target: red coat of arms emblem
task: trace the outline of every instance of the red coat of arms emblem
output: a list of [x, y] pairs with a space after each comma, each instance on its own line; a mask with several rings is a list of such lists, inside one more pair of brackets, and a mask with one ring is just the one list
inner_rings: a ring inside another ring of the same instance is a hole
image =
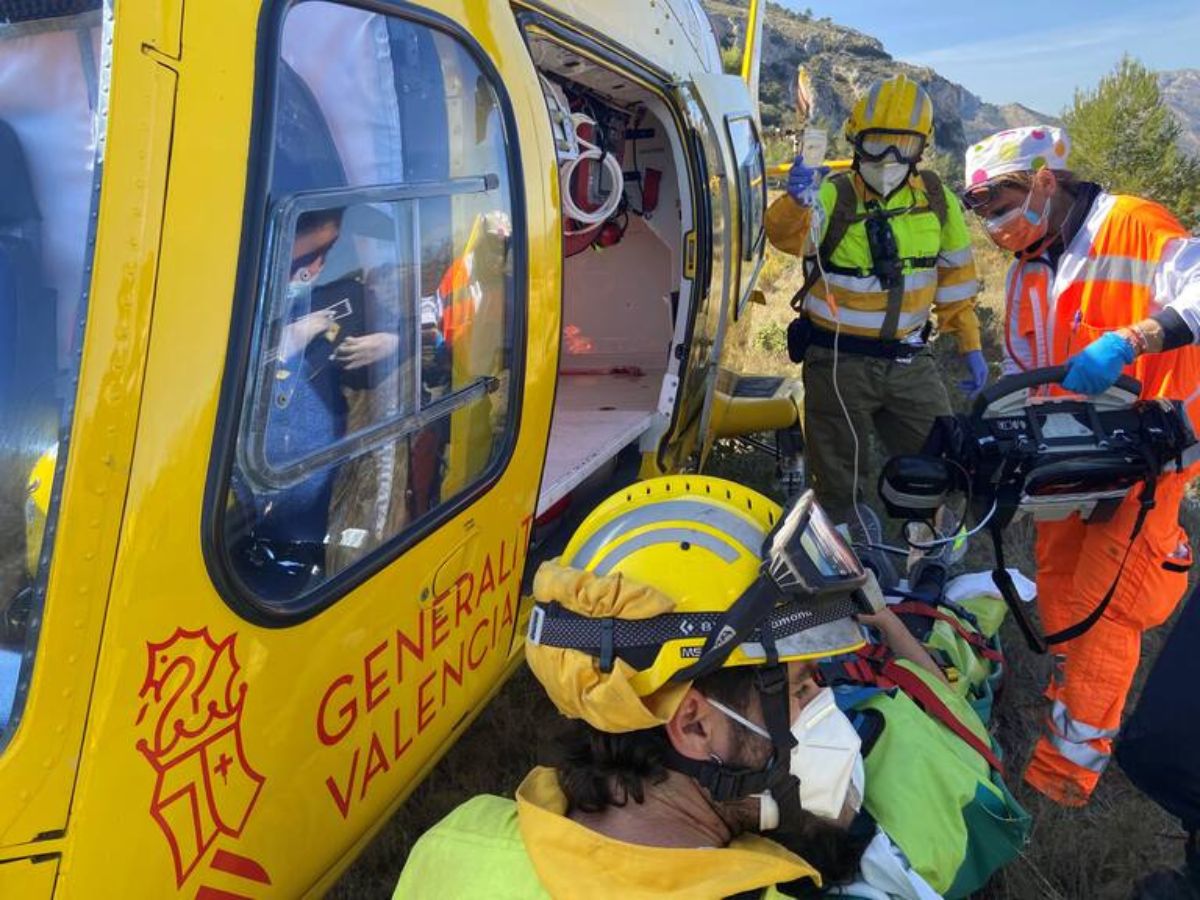
[[143, 734], [135, 745], [157, 774], [150, 811], [165, 835], [173, 854], [177, 886], [181, 887], [219, 835], [239, 838], [266, 779], [251, 767], [244, 752], [240, 721], [247, 688], [235, 655], [235, 633], [216, 643], [205, 628], [193, 631], [180, 628], [164, 643], [147, 642], [148, 660], [146, 676], [139, 693], [142, 704], [136, 721]]

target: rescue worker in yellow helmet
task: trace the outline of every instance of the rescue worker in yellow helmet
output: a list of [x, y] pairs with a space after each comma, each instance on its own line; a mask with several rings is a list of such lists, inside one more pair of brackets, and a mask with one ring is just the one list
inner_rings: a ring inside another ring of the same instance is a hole
[[[874, 585], [808, 492], [784, 515], [768, 498], [729, 482], [697, 476], [675, 476], [642, 482], [607, 499], [589, 515], [558, 558], [537, 571], [526, 651], [529, 666], [571, 726], [560, 739], [556, 766], [533, 769], [511, 800], [484, 794], [459, 807], [417, 842], [396, 887], [395, 897], [523, 898], [788, 896], [852, 877], [865, 847], [882, 835], [866, 817], [866, 834], [851, 827], [864, 792], [859, 737], [826, 688], [816, 686], [813, 659], [858, 648], [864, 641], [854, 614], [875, 623], [891, 613], [869, 614], [861, 593]], [[923, 887], [897, 896], [937, 897], [918, 875], [899, 872], [898, 880]]]
[[790, 172], [787, 193], [771, 204], [766, 217], [767, 236], [778, 250], [805, 258], [805, 281], [792, 303], [799, 316], [789, 331], [789, 356], [804, 364], [806, 451], [818, 498], [835, 521], [850, 521], [856, 456], [860, 474], [866, 471], [866, 437], [874, 429], [892, 454], [918, 452], [935, 417], [951, 412], [948, 397], [927, 344], [934, 316], [942, 333], [954, 334], [971, 376], [960, 387], [973, 395], [987, 383], [988, 367], [981, 352], [980, 329], [974, 306], [978, 287], [970, 238], [959, 202], [932, 172], [916, 169], [933, 133], [933, 106], [925, 90], [905, 76], [899, 75], [876, 83], [856, 102], [844, 131], [853, 148], [853, 170], [816, 183], [819, 173], [797, 158]]

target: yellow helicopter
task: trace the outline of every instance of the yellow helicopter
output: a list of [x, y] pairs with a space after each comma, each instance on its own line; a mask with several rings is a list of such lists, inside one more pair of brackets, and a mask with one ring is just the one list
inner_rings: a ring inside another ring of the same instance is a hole
[[31, 0], [0, 7], [0, 573], [0, 896], [173, 896], [205, 898], [318, 895], [332, 883], [521, 661], [523, 576], [532, 557], [552, 551], [555, 523], [586, 511], [588, 488], [700, 465], [717, 437], [779, 431], [787, 462], [799, 458], [797, 386], [782, 379], [743, 379], [719, 366], [723, 343], [744, 318], [764, 249], [765, 174], [756, 102], [762, 5], [750, 2], [741, 76], [723, 74], [717, 42], [697, 0], [298, 0], [287, 2]]

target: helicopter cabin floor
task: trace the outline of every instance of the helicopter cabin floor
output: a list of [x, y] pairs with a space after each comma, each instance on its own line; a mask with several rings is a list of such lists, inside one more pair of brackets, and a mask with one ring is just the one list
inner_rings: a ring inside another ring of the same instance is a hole
[[578, 374], [562, 373], [559, 379], [551, 434], [545, 462], [541, 493], [538, 500], [537, 514], [541, 515], [573, 490], [593, 472], [613, 458], [625, 447], [637, 440], [650, 427], [663, 374]]

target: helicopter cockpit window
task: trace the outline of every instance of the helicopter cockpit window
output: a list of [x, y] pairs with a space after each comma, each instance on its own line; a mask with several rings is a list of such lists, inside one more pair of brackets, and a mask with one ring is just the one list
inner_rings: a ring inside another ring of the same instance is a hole
[[495, 474], [512, 429], [510, 409], [515, 300], [513, 215], [509, 173], [510, 143], [497, 89], [465, 46], [452, 36], [419, 23], [317, 0], [294, 4], [286, 14], [276, 75], [268, 220], [253, 341], [222, 528], [224, 554], [241, 593], [273, 613], [310, 613], [336, 590]]
[[93, 210], [98, 191], [106, 121], [107, 91], [105, 54], [112, 25], [112, 8], [99, 0], [30, 0], [0, 6], [0, 747], [16, 729], [33, 668], [44, 602], [46, 585], [64, 468], [93, 246]]
[[727, 118], [727, 125], [737, 167], [736, 175], [739, 194], [741, 262], [741, 274], [738, 307], [739, 313], [748, 300], [758, 273], [757, 261], [765, 239], [766, 180], [762, 145], [753, 121], [747, 115]]

